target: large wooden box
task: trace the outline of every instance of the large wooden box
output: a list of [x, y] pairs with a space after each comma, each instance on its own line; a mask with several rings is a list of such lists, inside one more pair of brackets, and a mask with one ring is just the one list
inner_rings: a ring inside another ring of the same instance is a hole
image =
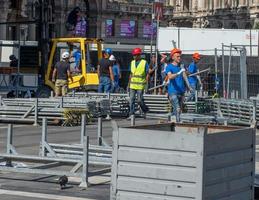
[[253, 186], [255, 162], [255, 129], [251, 128], [215, 126], [208, 126], [185, 124], [162, 124], [160, 125], [153, 125], [124, 128], [115, 128], [113, 134], [113, 143], [114, 141], [112, 172], [111, 195], [111, 200], [215, 200], [253, 200]]

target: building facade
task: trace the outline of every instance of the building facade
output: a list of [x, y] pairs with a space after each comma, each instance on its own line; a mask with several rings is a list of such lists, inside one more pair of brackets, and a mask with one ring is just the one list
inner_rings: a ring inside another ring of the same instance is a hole
[[[67, 35], [64, 25], [69, 12], [76, 6], [81, 7], [84, 11], [87, 9], [86, 2], [89, 6], [88, 18], [89, 22], [89, 31], [88, 36], [102, 38], [108, 43], [143, 44], [150, 43], [151, 37], [155, 41], [155, 30], [156, 22], [151, 24], [152, 18], [152, 1], [148, 0], [54, 0], [0, 0], [0, 39], [5, 40], [37, 40], [37, 25], [33, 22], [37, 16], [37, 6], [40, 2], [44, 2], [49, 5], [45, 11], [50, 15], [51, 20], [47, 22], [54, 25], [53, 33], [55, 37], [63, 37]], [[258, 16], [259, 12], [258, 6], [259, 0], [166, 0], [164, 4], [163, 17], [158, 24], [161, 26], [197, 27], [208, 28], [229, 28], [242, 29], [259, 28]], [[25, 23], [16, 23], [21, 21]]]

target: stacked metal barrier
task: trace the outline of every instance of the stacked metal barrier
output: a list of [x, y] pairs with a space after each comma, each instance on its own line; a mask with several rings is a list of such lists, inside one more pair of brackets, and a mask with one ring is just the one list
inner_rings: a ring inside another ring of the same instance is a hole
[[249, 125], [252, 123], [254, 114], [255, 114], [255, 119], [259, 121], [259, 106], [256, 106], [255, 113], [254, 112], [254, 105], [252, 100], [247, 100], [229, 99], [225, 99], [222, 98], [218, 99], [213, 99], [211, 100], [212, 104], [212, 113], [225, 118], [226, 119], [228, 123], [240, 124]]
[[64, 120], [63, 114], [66, 109], [81, 108], [88, 109], [90, 113], [91, 113], [96, 117], [98, 116], [99, 112], [104, 113], [108, 113], [103, 109], [107, 109], [107, 106], [100, 109], [100, 105], [105, 99], [98, 101], [88, 99], [84, 98], [75, 98], [66, 97], [62, 98], [57, 98], [23, 99], [11, 99], [5, 98], [1, 99], [0, 110], [0, 121], [11, 121], [30, 122], [34, 122], [40, 120], [44, 117], [46, 117], [50, 120], [55, 119], [59, 119]]
[[[58, 119], [63, 120], [64, 118], [63, 114], [65, 109], [73, 109], [77, 108], [88, 109], [94, 118], [100, 116], [108, 115], [121, 117], [125, 117], [129, 115], [129, 98], [128, 94], [117, 94], [95, 93], [74, 93], [73, 96], [69, 96], [57, 98], [22, 99], [20, 98], [12, 99], [4, 98], [0, 99], [0, 121], [14, 120], [24, 122], [32, 122], [37, 123], [37, 120], [41, 120], [43, 117], [47, 117], [50, 120], [54, 119]], [[171, 112], [171, 105], [166, 95], [156, 95], [144, 94], [144, 100], [146, 104], [149, 108], [149, 111], [146, 117], [153, 118], [166, 119]], [[185, 102], [185, 110], [189, 113], [197, 113], [197, 102]], [[139, 109], [136, 102], [136, 111], [138, 115]], [[199, 101], [198, 104], [203, 103]]]
[[[80, 187], [88, 187], [88, 177], [98, 175], [109, 173], [111, 170], [112, 154], [112, 148], [108, 146], [89, 145], [89, 135], [87, 135], [86, 126], [86, 118], [83, 114], [82, 118], [81, 129], [81, 143], [71, 144], [49, 143], [48, 138], [47, 119], [43, 117], [42, 128], [42, 134], [41, 139], [39, 156], [23, 154], [19, 153], [14, 146], [13, 137], [13, 125], [9, 123], [7, 131], [7, 140], [5, 152], [0, 152], [0, 156], [2, 161], [6, 162], [6, 165], [1, 165], [0, 170], [8, 172], [29, 173], [36, 174], [53, 175], [64, 176], [62, 175], [77, 177], [81, 178]], [[19, 161], [28, 163], [28, 167], [27, 165], [21, 168], [12, 166], [12, 161]], [[98, 130], [101, 129], [102, 124], [98, 124]], [[62, 166], [73, 167], [68, 170]], [[102, 133], [98, 133], [98, 137], [102, 137]], [[90, 166], [91, 166], [96, 168], [90, 170]], [[99, 169], [96, 169], [97, 165]], [[32, 163], [37, 163], [36, 165]]]

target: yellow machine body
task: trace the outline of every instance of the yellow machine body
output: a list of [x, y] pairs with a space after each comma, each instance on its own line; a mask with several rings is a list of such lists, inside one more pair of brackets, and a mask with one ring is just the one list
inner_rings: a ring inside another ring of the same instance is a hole
[[53, 39], [52, 40], [52, 46], [51, 50], [48, 64], [47, 69], [45, 75], [45, 84], [54, 90], [54, 83], [50, 80], [52, 80], [52, 72], [54, 68], [55, 63], [54, 62], [54, 58], [59, 43], [69, 43], [67, 44], [79, 43], [80, 50], [81, 54], [81, 72], [78, 74], [72, 74], [73, 78], [73, 83], [70, 79], [69, 81], [68, 88], [70, 89], [74, 89], [82, 87], [87, 88], [87, 87], [92, 88], [97, 87], [99, 83], [98, 75], [97, 72], [87, 72], [87, 67], [86, 67], [90, 61], [88, 60], [86, 55], [89, 55], [89, 49], [89, 45], [95, 44], [97, 48], [97, 55], [99, 61], [102, 57], [102, 41], [101, 39], [89, 38], [55, 38]]

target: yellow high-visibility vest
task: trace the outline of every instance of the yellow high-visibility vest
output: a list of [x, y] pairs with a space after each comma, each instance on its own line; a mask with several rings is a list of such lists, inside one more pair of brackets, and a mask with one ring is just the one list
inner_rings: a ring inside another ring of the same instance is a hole
[[131, 63], [131, 73], [130, 88], [132, 89], [139, 90], [143, 90], [145, 89], [146, 81], [146, 61], [142, 59], [139, 63], [137, 67], [136, 66], [136, 62], [134, 59]]

